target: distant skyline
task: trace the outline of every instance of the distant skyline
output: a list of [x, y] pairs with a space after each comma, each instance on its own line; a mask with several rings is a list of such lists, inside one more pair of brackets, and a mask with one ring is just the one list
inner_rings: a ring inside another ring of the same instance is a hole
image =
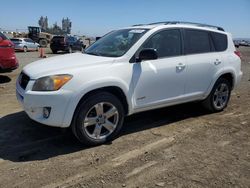
[[69, 1], [49, 0], [38, 1], [28, 0], [22, 2], [15, 0], [10, 1], [12, 2], [5, 1], [1, 2], [1, 7], [5, 7], [1, 10], [0, 25], [1, 30], [8, 30], [27, 29], [27, 26], [38, 26], [38, 21], [41, 16], [48, 16], [49, 26], [52, 26], [56, 21], [58, 25], [61, 25], [62, 18], [68, 17], [72, 22], [72, 34], [92, 36], [101, 36], [110, 31], [119, 28], [129, 26], [134, 24], [147, 23], [162, 21], [186, 21], [203, 23], [221, 26], [227, 31], [233, 34], [233, 38], [250, 38], [250, 0], [209, 0], [205, 1], [197, 0], [180, 1], [172, 0], [125, 0], [121, 1], [117, 0], [73, 0]]

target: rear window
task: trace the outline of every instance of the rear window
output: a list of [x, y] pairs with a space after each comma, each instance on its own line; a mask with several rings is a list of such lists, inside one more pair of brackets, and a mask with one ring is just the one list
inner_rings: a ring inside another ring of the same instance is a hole
[[188, 54], [206, 53], [211, 51], [210, 42], [209, 34], [207, 31], [197, 30], [190, 30], [186, 29], [185, 32], [185, 53]]
[[11, 39], [12, 42], [22, 42], [22, 40], [18, 39]]
[[51, 39], [54, 41], [59, 41], [64, 40], [64, 37], [62, 36], [56, 36]]
[[227, 35], [221, 33], [211, 32], [212, 39], [214, 44], [215, 50], [219, 52], [221, 51], [225, 51], [227, 49], [228, 43], [227, 39]]

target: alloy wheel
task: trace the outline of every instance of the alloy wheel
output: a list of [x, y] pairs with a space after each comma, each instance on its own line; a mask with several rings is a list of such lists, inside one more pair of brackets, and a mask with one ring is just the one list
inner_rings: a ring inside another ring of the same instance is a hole
[[219, 110], [224, 108], [227, 104], [229, 97], [229, 88], [227, 84], [223, 83], [221, 83], [216, 89], [213, 96], [213, 103], [215, 107], [215, 108]]
[[113, 133], [116, 128], [119, 121], [119, 114], [117, 109], [113, 104], [106, 102], [100, 102], [102, 103], [98, 103], [90, 108], [85, 117], [83, 124], [82, 123], [83, 128], [88, 136], [93, 139], [98, 140], [104, 139]]

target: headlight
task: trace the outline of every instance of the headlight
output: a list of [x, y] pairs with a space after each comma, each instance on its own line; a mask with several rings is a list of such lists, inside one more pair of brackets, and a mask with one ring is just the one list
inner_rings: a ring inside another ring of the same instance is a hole
[[56, 75], [43, 77], [36, 80], [33, 86], [32, 90], [35, 91], [54, 91], [58, 90], [72, 78], [72, 75], [69, 75], [66, 74], [62, 75]]

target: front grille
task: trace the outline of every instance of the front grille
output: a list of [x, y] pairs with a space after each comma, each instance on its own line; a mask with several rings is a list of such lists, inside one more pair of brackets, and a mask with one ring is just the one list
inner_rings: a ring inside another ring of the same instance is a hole
[[21, 87], [25, 90], [30, 79], [29, 76], [22, 72], [19, 77], [19, 83]]

